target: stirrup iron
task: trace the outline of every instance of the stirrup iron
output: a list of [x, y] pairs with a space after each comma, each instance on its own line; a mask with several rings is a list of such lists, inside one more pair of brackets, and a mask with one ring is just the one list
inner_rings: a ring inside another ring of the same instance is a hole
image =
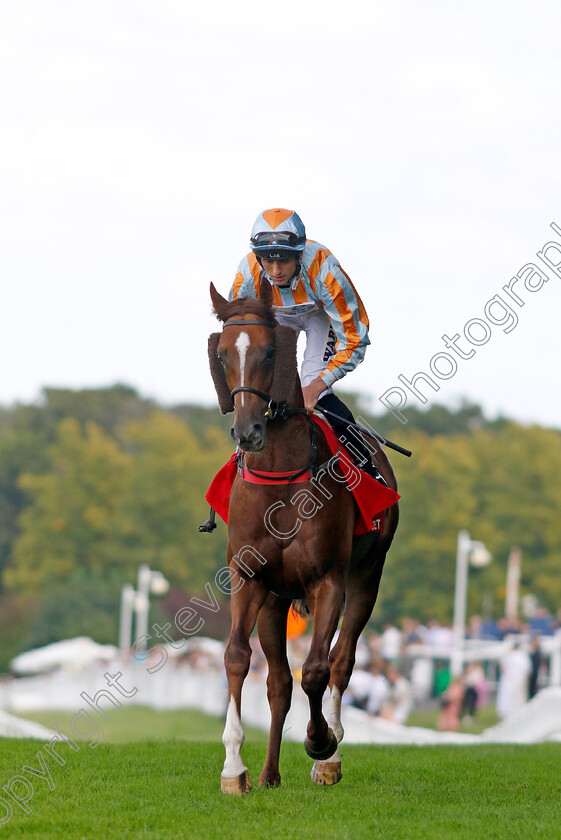
[[216, 511], [210, 506], [210, 513], [209, 518], [203, 524], [198, 526], [198, 532], [203, 533], [212, 533], [217, 527], [215, 520]]

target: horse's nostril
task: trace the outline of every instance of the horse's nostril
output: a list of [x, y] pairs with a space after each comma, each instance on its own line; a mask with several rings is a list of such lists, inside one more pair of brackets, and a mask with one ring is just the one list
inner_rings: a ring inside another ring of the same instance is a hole
[[236, 433], [235, 428], [233, 425], [230, 430], [230, 434], [233, 441], [237, 443], [238, 441], [239, 443], [239, 439]]
[[256, 439], [262, 437], [262, 424], [258, 423], [255, 423], [253, 427], [251, 434], [251, 439]]

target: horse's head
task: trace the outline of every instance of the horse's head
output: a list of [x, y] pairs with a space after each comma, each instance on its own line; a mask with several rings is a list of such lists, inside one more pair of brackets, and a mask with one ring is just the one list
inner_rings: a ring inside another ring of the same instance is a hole
[[290, 328], [277, 325], [272, 307], [272, 291], [269, 281], [262, 279], [258, 298], [242, 298], [229, 302], [219, 294], [211, 282], [210, 292], [215, 314], [223, 323], [222, 333], [215, 333], [209, 337], [209, 356], [211, 372], [217, 392], [221, 413], [236, 412], [231, 432], [233, 440], [245, 451], [259, 452], [266, 445], [266, 422], [274, 413], [275, 406], [293, 398], [297, 381], [296, 348], [297, 334]]

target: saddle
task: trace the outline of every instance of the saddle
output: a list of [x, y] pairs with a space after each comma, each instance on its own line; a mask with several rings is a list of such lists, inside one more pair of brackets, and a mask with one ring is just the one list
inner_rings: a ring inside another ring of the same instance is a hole
[[[320, 467], [327, 470], [336, 469], [336, 474], [346, 481], [347, 488], [353, 495], [357, 511], [354, 534], [359, 535], [382, 531], [384, 524], [383, 512], [395, 504], [400, 497], [396, 491], [379, 483], [374, 478], [358, 468], [349, 454], [327, 422], [313, 415], [312, 420], [322, 431], [327, 441], [331, 454], [330, 460]], [[231, 490], [236, 476], [251, 483], [268, 485], [310, 482], [310, 492], [320, 501], [327, 503], [319, 490], [314, 493], [314, 469], [293, 479], [293, 474], [251, 472], [244, 468], [243, 461], [235, 452], [230, 459], [215, 476], [205, 496], [207, 501], [227, 525]], [[198, 529], [211, 532], [215, 526], [213, 517]]]

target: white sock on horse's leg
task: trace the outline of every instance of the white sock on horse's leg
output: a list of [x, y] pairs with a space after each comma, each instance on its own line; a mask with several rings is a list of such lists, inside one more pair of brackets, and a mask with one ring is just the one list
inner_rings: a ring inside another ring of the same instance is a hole
[[331, 692], [330, 704], [328, 716], [328, 724], [337, 739], [338, 743], [344, 738], [344, 730], [341, 721], [341, 691], [334, 685]]
[[[337, 748], [334, 754], [327, 759], [319, 761], [315, 761], [310, 774], [312, 780], [315, 784], [325, 786], [330, 786], [339, 782], [342, 776], [341, 769], [341, 758]], [[328, 715], [328, 724], [337, 739], [338, 743], [342, 740], [344, 733], [340, 718], [341, 712], [341, 691], [335, 686], [332, 687]]]
[[241, 757], [241, 748], [245, 739], [239, 715], [237, 709], [234, 697], [231, 696], [228, 708], [225, 727], [222, 740], [226, 750], [226, 756], [223, 769], [221, 775], [226, 778], [236, 778], [248, 770]]

